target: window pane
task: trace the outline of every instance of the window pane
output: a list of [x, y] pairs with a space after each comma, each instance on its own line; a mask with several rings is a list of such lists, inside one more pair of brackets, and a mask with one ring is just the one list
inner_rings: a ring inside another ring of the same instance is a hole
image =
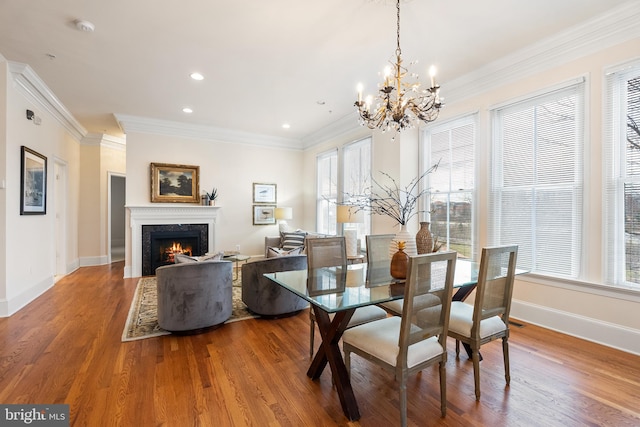
[[494, 112], [494, 154], [492, 168], [492, 183], [490, 197], [490, 244], [495, 245], [518, 244], [518, 265], [534, 272], [572, 277], [579, 277], [582, 248], [582, 191], [583, 140], [582, 119], [583, 115], [582, 98], [583, 84], [578, 84], [563, 90], [509, 106]]
[[[367, 138], [360, 141], [345, 146], [343, 150], [344, 157], [343, 166], [343, 202], [348, 204], [358, 200], [363, 201], [362, 196], [368, 196], [371, 188], [371, 138]], [[364, 215], [364, 222], [357, 224], [357, 234], [363, 249], [365, 246], [365, 241], [364, 236], [370, 234], [371, 226], [371, 213], [365, 210]]]
[[424, 149], [425, 156], [424, 167], [428, 168], [437, 163], [438, 167], [435, 171], [428, 175], [429, 197], [427, 202], [430, 214], [431, 231], [435, 239], [444, 244], [443, 248], [447, 248], [458, 251], [460, 256], [473, 258], [473, 200], [475, 181], [475, 117], [470, 116], [437, 127], [426, 134]]
[[337, 151], [333, 151], [317, 157], [317, 203], [316, 228], [318, 232], [328, 234], [336, 234], [336, 223], [335, 219], [336, 211], [335, 207], [337, 199]]

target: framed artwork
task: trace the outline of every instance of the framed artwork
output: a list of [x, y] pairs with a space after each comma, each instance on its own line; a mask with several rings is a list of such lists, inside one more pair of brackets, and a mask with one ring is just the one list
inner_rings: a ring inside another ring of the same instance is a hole
[[271, 225], [276, 223], [275, 214], [276, 205], [253, 205], [253, 225]]
[[186, 203], [200, 203], [199, 186], [199, 166], [167, 164], [163, 163], [151, 163], [150, 167], [151, 177], [151, 202]]
[[40, 154], [22, 145], [21, 150], [21, 190], [20, 215], [46, 215], [46, 197], [47, 185], [46, 181], [47, 175], [47, 158]]
[[253, 203], [260, 203], [275, 204], [277, 201], [277, 184], [253, 183]]

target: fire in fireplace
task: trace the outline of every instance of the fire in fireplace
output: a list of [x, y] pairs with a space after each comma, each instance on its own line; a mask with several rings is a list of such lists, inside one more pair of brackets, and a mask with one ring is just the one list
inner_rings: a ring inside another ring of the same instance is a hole
[[200, 256], [205, 254], [208, 250], [208, 224], [169, 224], [165, 225], [142, 226], [142, 237], [143, 241], [142, 248], [142, 275], [151, 275], [155, 274], [155, 269], [161, 266], [174, 263], [174, 257], [176, 253], [182, 253], [191, 256]]
[[172, 241], [170, 245], [165, 245], [161, 244], [159, 252], [160, 260], [163, 265], [167, 264], [171, 264], [175, 262], [174, 254], [184, 254], [190, 256], [194, 256], [193, 246], [190, 244], [185, 244], [183, 247], [183, 243], [179, 241]]

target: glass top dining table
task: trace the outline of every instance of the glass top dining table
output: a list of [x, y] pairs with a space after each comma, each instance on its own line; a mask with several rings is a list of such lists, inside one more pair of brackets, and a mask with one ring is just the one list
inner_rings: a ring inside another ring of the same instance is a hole
[[[404, 297], [404, 281], [396, 279], [390, 276], [389, 262], [378, 264], [353, 264], [342, 267], [326, 267], [308, 270], [297, 270], [263, 274], [268, 278], [325, 311], [331, 313], [390, 301]], [[454, 287], [459, 288], [477, 285], [479, 263], [463, 259], [458, 259], [455, 266]]]
[[[404, 298], [404, 281], [391, 278], [389, 261], [380, 264], [354, 264], [338, 267], [329, 267], [306, 270], [298, 270], [263, 274], [267, 278], [311, 303], [311, 307], [322, 338], [322, 342], [311, 363], [306, 375], [315, 381], [319, 378], [327, 364], [330, 366], [335, 387], [338, 393], [344, 414], [350, 420], [354, 421], [360, 418], [359, 409], [338, 343], [352, 316], [357, 308]], [[480, 264], [466, 259], [456, 259], [453, 287], [457, 288], [451, 300], [462, 301], [474, 290], [477, 284]], [[516, 274], [526, 273], [524, 270], [517, 270]]]

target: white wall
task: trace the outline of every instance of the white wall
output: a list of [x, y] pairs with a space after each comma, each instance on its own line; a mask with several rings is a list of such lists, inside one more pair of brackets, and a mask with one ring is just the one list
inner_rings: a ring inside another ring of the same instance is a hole
[[[264, 254], [264, 236], [278, 236], [278, 225], [253, 226], [253, 183], [277, 183], [277, 205], [293, 207], [293, 219], [288, 221], [291, 226], [298, 227], [303, 217], [302, 182], [303, 173], [302, 152], [298, 150], [262, 147], [240, 143], [127, 131], [126, 206], [153, 205], [150, 201], [150, 163], [167, 163], [200, 166], [200, 194], [216, 186], [219, 196], [215, 205], [219, 207], [216, 226], [216, 250], [234, 250], [238, 244], [242, 253], [258, 256]], [[129, 267], [131, 262], [130, 245], [128, 241], [125, 265]], [[127, 241], [131, 238], [130, 229], [127, 229]]]
[[[79, 143], [37, 99], [33, 98], [17, 83], [13, 74], [9, 72], [9, 64], [0, 57], [2, 85], [6, 87], [6, 94], [0, 98], [0, 102], [7, 102], [0, 111], [3, 115], [0, 140], [3, 154], [1, 179], [5, 179], [7, 188], [2, 191], [4, 198], [3, 214], [6, 218], [4, 224], [3, 258], [6, 262], [0, 282], [0, 316], [9, 316], [53, 285], [55, 272], [55, 228], [53, 182], [54, 159], [68, 163], [69, 182], [74, 183], [79, 180], [78, 163]], [[47, 215], [20, 215], [20, 161], [22, 144], [47, 157]], [[77, 223], [77, 201], [80, 195], [77, 188], [72, 183], [66, 191], [68, 204], [69, 224]], [[77, 241], [72, 227], [68, 227], [68, 233], [65, 237], [68, 257], [77, 256]], [[26, 109], [32, 110], [43, 122], [38, 126], [26, 118]]]

